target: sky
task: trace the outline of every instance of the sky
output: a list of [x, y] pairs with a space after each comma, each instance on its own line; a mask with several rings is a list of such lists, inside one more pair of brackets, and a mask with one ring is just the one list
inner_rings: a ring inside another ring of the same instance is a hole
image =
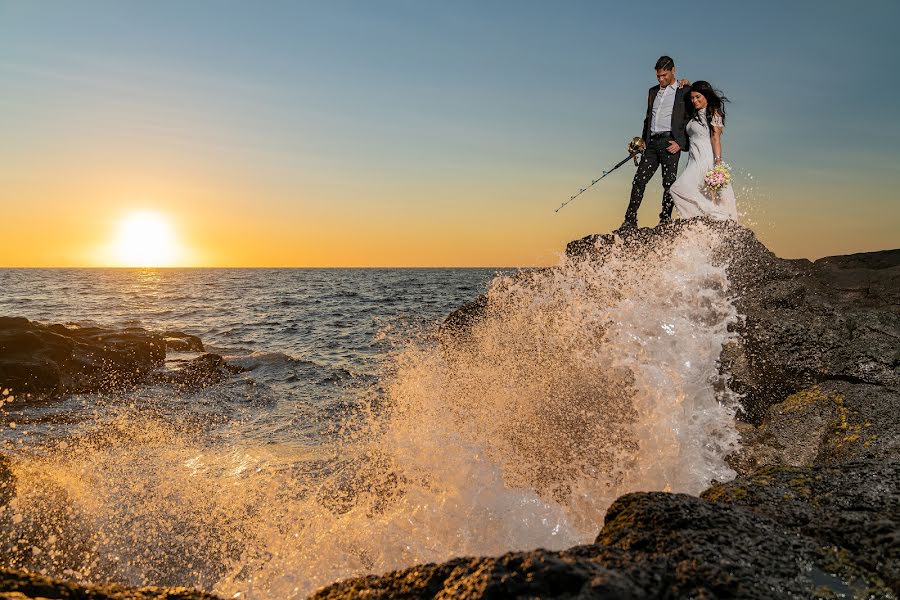
[[[628, 140], [641, 132], [647, 89], [655, 83], [653, 64], [662, 53], [675, 58], [677, 77], [708, 80], [730, 98], [722, 155], [734, 170], [742, 220], [779, 256], [808, 258], [900, 247], [900, 46], [895, 39], [900, 7], [896, 0], [852, 2], [664, 2], [335, 0], [317, 2], [101, 1], [60, 2], [0, 0], [0, 210], [3, 226], [0, 267], [72, 267], [123, 265], [123, 223], [137, 213], [152, 213], [167, 223], [169, 241], [147, 238], [146, 245], [168, 244], [173, 266], [254, 267], [435, 266], [522, 266], [555, 264], [567, 241], [616, 228], [622, 220], [635, 167], [627, 164], [556, 214], [555, 208], [623, 157]], [[642, 225], [655, 225], [661, 197], [659, 173], [649, 185], [639, 217]]]

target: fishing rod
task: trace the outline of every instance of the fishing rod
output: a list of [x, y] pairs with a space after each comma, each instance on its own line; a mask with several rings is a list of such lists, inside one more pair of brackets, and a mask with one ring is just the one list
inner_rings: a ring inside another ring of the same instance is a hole
[[646, 147], [644, 140], [639, 137], [634, 137], [627, 147], [629, 155], [618, 163], [608, 170], [603, 172], [600, 177], [592, 181], [590, 185], [582, 189], [559, 207], [553, 212], [557, 212], [583, 193], [589, 189], [595, 184], [620, 167], [630, 159], [634, 158], [635, 166], [638, 162], [637, 155], [642, 154]]

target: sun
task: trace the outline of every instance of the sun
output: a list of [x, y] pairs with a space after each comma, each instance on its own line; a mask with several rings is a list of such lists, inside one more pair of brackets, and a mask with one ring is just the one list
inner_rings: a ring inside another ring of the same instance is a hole
[[178, 245], [169, 222], [160, 214], [152, 212], [135, 212], [126, 216], [119, 224], [117, 241], [114, 246], [115, 259], [121, 266], [138, 267], [159, 267], [172, 266], [179, 258]]

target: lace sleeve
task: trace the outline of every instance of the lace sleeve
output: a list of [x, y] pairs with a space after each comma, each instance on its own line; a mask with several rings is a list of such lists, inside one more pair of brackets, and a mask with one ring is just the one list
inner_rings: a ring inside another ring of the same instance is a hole
[[717, 112], [713, 114], [711, 121], [711, 126], [720, 128], [724, 129], [724, 121], [721, 114]]

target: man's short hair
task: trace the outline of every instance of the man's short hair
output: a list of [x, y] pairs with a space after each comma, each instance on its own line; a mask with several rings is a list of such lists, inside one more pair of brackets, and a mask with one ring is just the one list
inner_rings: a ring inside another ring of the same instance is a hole
[[661, 56], [657, 61], [655, 67], [656, 70], [673, 70], [675, 65], [673, 59], [668, 56]]

